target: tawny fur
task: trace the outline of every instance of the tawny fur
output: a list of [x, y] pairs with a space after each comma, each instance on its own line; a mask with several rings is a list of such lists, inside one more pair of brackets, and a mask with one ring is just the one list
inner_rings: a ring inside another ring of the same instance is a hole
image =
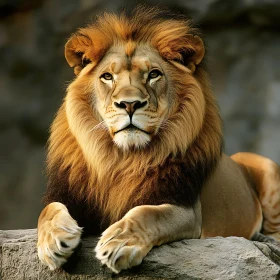
[[[51, 136], [49, 141], [48, 164], [49, 178], [54, 173], [67, 171], [68, 176], [69, 190], [77, 199], [85, 199], [88, 203], [97, 205], [101, 210], [102, 216], [106, 218], [109, 224], [118, 220], [131, 208], [149, 202], [144, 199], [159, 190], [159, 170], [166, 168], [166, 172], [179, 173], [176, 164], [169, 165], [172, 160], [186, 162], [186, 169], [195, 170], [200, 166], [203, 177], [213, 168], [220, 157], [222, 141], [221, 124], [216, 102], [211, 92], [207, 74], [200, 64], [193, 75], [185, 75], [187, 70], [174, 67], [171, 73], [173, 82], [174, 91], [178, 97], [179, 107], [168, 120], [168, 129], [162, 129], [146, 149], [124, 152], [114, 145], [106, 130], [92, 130], [101, 120], [97, 113], [91, 107], [92, 89], [88, 81], [92, 71], [84, 73], [69, 86], [66, 98], [51, 128]], [[81, 29], [71, 37], [65, 57], [69, 56], [69, 49], [76, 53], [82, 52], [84, 57], [89, 58], [95, 66], [110, 46], [116, 44], [125, 44], [132, 41], [136, 44], [147, 44], [159, 50], [161, 56], [169, 60], [183, 62], [183, 58], [179, 50], [192, 51], [192, 47], [190, 39], [186, 34], [193, 36], [195, 31], [186, 20], [165, 20], [159, 19], [156, 11], [152, 10], [148, 13], [138, 13], [132, 18], [107, 14], [98, 19], [97, 23]], [[46, 194], [46, 204], [52, 201]], [[142, 26], [142, 22], [148, 23]]]

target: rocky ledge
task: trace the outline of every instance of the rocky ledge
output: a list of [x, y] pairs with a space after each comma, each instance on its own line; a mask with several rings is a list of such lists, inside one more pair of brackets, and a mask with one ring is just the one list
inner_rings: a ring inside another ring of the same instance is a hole
[[80, 247], [63, 268], [55, 271], [50, 271], [43, 265], [39, 261], [37, 256], [36, 247], [37, 236], [35, 228], [28, 230], [20, 230], [0, 231], [0, 278], [4, 280], [18, 280], [23, 279], [27, 280], [40, 279], [54, 280], [111, 279], [124, 279], [128, 280], [135, 279], [204, 279], [221, 279], [225, 280], [230, 279], [263, 280], [276, 279], [280, 279], [280, 253], [279, 248], [274, 245], [267, 243], [254, 242], [241, 238], [234, 237], [224, 238], [220, 237], [202, 240], [184, 240], [172, 243], [155, 248], [148, 254], [141, 265], [130, 270], [120, 273], [119, 275], [113, 274], [105, 267], [101, 267], [99, 261], [95, 260], [93, 249], [97, 241], [97, 237], [88, 237], [84, 238]]

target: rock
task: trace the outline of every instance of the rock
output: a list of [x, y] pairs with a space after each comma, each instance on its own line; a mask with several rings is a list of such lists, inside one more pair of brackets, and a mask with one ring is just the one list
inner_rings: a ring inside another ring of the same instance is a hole
[[279, 136], [279, 128], [278, 130], [280, 116], [279, 112], [280, 96], [279, 98], [280, 71], [277, 62], [280, 58], [279, 51], [280, 37], [273, 32], [261, 31], [257, 28], [252, 26], [243, 29], [227, 28], [226, 30], [212, 31], [206, 29], [206, 41], [208, 46], [209, 56], [208, 67], [221, 110], [222, 117], [224, 122], [225, 149], [226, 153], [231, 154], [241, 151], [246, 151], [259, 153], [279, 163], [280, 163]]
[[[43, 173], [45, 157], [45, 153], [42, 146], [34, 144], [17, 126], [12, 126], [0, 132], [0, 146], [6, 147], [1, 151], [0, 164], [1, 168], [0, 179], [1, 184], [0, 207], [0, 218], [1, 228], [13, 228], [16, 223], [18, 228], [23, 228], [34, 225], [40, 213], [42, 206], [40, 201], [43, 194], [43, 189], [44, 179]], [[16, 211], [11, 211], [13, 209]]]
[[84, 238], [80, 247], [63, 268], [55, 271], [51, 271], [39, 262], [36, 250], [36, 244], [37, 238], [35, 229], [27, 230], [0, 231], [0, 256], [1, 280], [18, 280], [22, 279], [31, 280], [36, 279], [61, 280], [72, 279], [70, 280], [95, 279], [139, 279], [143, 280], [147, 279], [199, 279], [204, 280], [221, 279], [226, 280], [230, 279], [263, 280], [279, 279], [280, 271], [280, 249], [274, 245], [266, 243], [254, 242], [241, 238], [234, 237], [222, 238], [220, 237], [202, 240], [184, 240], [172, 243], [155, 248], [148, 254], [140, 266], [134, 268], [127, 271], [122, 272], [118, 275], [112, 274], [106, 267], [101, 267], [99, 261], [95, 259], [93, 249], [97, 241], [97, 237], [88, 237]]

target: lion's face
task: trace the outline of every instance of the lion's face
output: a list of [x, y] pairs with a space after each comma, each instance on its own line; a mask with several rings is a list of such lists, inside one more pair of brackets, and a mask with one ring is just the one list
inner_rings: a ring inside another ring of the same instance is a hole
[[[104, 16], [106, 20], [80, 30], [70, 38], [66, 45], [65, 52], [66, 58], [70, 66], [74, 68], [77, 77], [69, 87], [66, 102], [66, 109], [70, 128], [87, 155], [102, 139], [109, 145], [113, 143], [122, 150], [152, 148], [159, 142], [166, 144], [173, 151], [179, 150], [185, 151], [188, 146], [197, 136], [202, 126], [205, 110], [205, 100], [199, 83], [194, 74], [196, 68], [202, 60], [204, 55], [204, 48], [202, 40], [197, 36], [190, 34], [190, 28], [180, 21], [157, 22], [148, 28], [138, 26], [139, 22]], [[103, 130], [106, 129], [106, 134], [98, 133], [97, 129]], [[91, 142], [90, 137], [96, 137]], [[89, 111], [89, 104], [92, 111]]]
[[124, 47], [114, 47], [108, 53], [95, 70], [94, 89], [94, 102], [97, 109], [109, 131], [113, 140], [120, 148], [125, 149], [133, 147], [141, 148], [149, 143], [162, 125], [167, 115], [169, 106], [168, 101], [168, 91], [166, 73], [164, 66], [165, 62], [157, 53], [150, 48], [140, 47], [136, 48], [133, 55], [129, 57], [126, 53]]

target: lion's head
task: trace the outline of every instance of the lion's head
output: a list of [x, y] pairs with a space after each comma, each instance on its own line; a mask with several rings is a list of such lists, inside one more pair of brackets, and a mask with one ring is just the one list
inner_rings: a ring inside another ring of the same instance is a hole
[[[198, 37], [185, 21], [173, 20], [162, 21], [158, 20], [155, 13], [149, 12], [149, 21], [145, 22], [147, 15], [141, 15], [145, 24], [141, 26], [138, 17], [131, 18], [106, 15], [102, 17], [94, 24], [80, 30], [72, 36], [66, 45], [66, 58], [69, 64], [74, 68], [77, 75], [76, 80], [69, 90], [69, 94], [75, 94], [72, 89], [77, 83], [82, 83], [88, 94], [88, 102], [94, 109], [94, 117], [98, 122], [92, 127], [92, 131], [100, 129], [107, 129], [114, 143], [121, 149], [127, 150], [131, 148], [143, 149], [152, 142], [156, 135], [160, 135], [165, 130], [177, 135], [184, 126], [184, 136], [178, 135], [184, 138], [185, 148], [190, 144], [200, 131], [205, 113], [205, 104], [201, 86], [193, 76], [194, 72], [204, 56], [204, 48], [202, 40]], [[175, 125], [173, 119], [184, 110], [185, 115], [180, 124]], [[184, 86], [184, 96], [181, 91]]]
[[[76, 77], [69, 86], [65, 100], [53, 124], [50, 140], [48, 160], [51, 185], [60, 180], [65, 185], [69, 185], [77, 195], [86, 196], [86, 200], [93, 198], [112, 219], [116, 220], [130, 207], [143, 203], [143, 196], [148, 197], [147, 192], [152, 192], [157, 184], [164, 185], [173, 175], [187, 170], [183, 176], [194, 177], [186, 180], [191, 184], [192, 180], [200, 187], [200, 180], [204, 180], [221, 155], [221, 124], [215, 99], [212, 94], [202, 62], [204, 57], [204, 45], [197, 32], [186, 19], [164, 19], [156, 9], [147, 9], [139, 8], [131, 17], [124, 15], [104, 14], [94, 23], [80, 29], [70, 37], [65, 48], [66, 60], [74, 70]], [[167, 178], [160, 178], [161, 172], [168, 165]]]

